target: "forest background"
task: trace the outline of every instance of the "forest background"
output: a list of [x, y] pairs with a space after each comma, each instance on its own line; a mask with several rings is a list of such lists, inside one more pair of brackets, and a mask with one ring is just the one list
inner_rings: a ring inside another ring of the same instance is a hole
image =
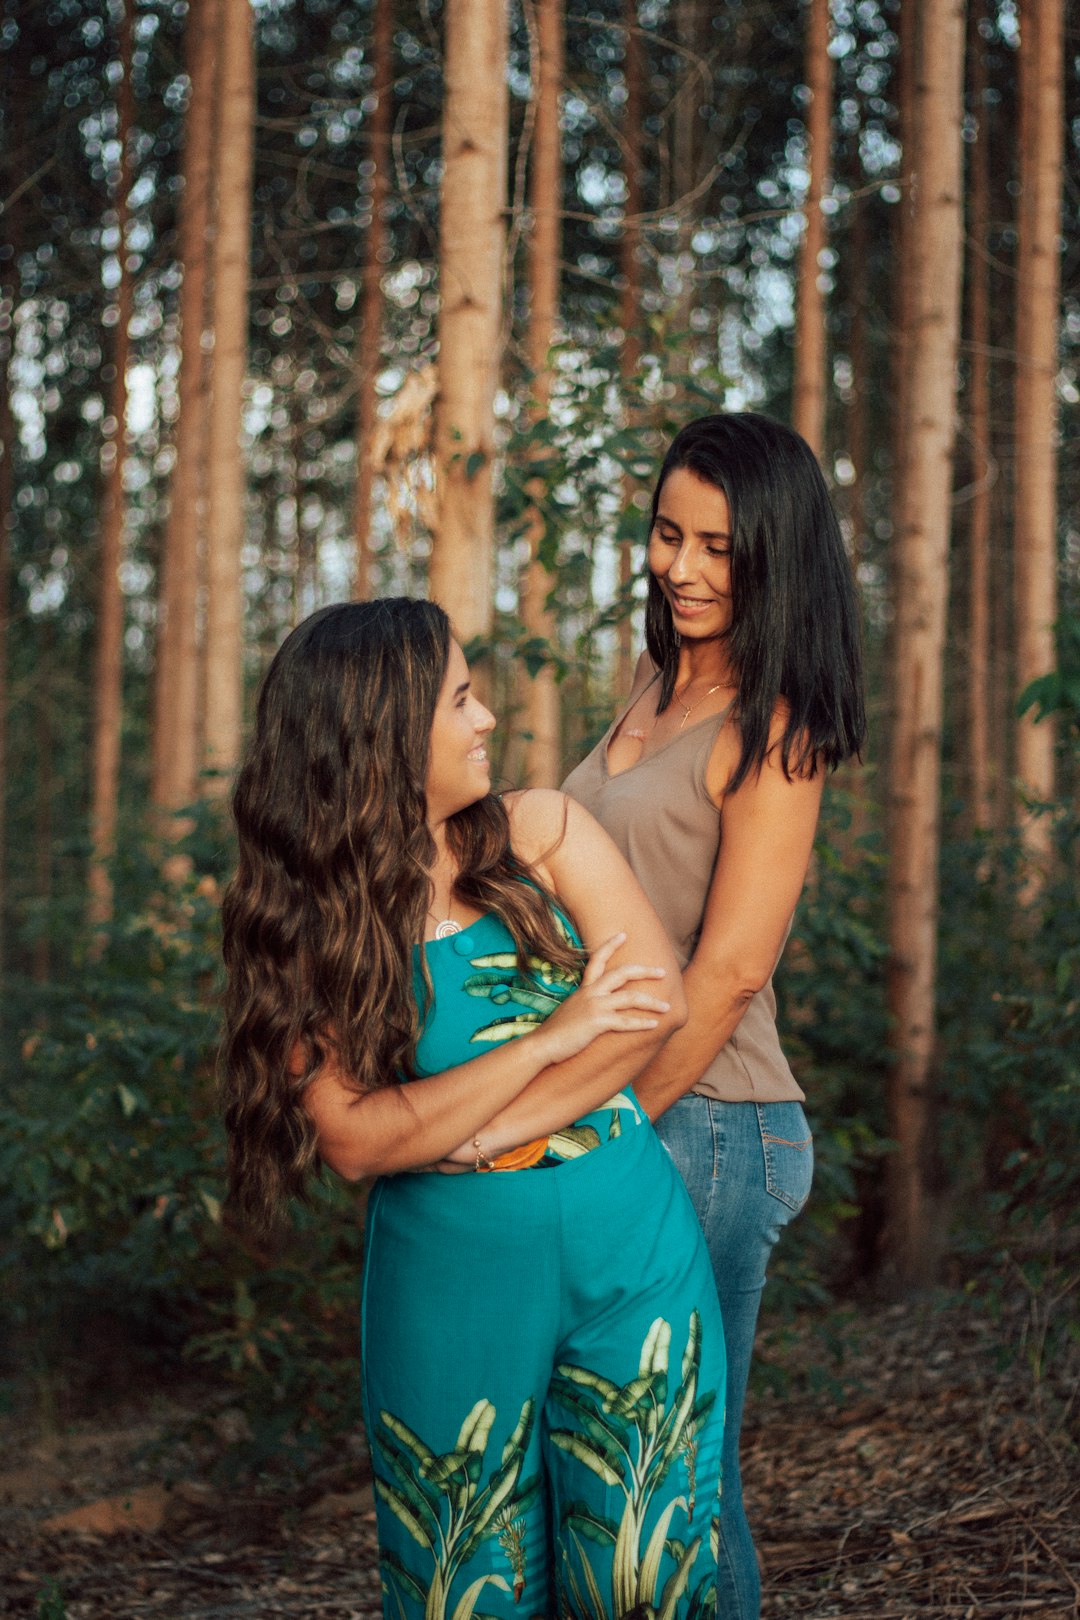
[[498, 715], [497, 778], [555, 783], [606, 726], [639, 648], [647, 495], [667, 436], [693, 414], [749, 406], [795, 422], [822, 457], [862, 592], [871, 716], [866, 762], [830, 784], [812, 874], [781, 973], [782, 1026], [820, 1147], [814, 1201], [783, 1247], [769, 1306], [776, 1317], [834, 1293], [945, 1282], [994, 1307], [1004, 1287], [1021, 1287], [1043, 1311], [1042, 1355], [1075, 1337], [1080, 928], [1076, 795], [1080, 733], [1080, 534], [1076, 522], [1080, 331], [1080, 39], [1060, 0], [723, 0], [612, 0], [565, 12], [561, 0], [1, 0], [0, 196], [0, 971], [0, 1252], [8, 1400], [34, 1384], [42, 1401], [141, 1350], [209, 1363], [247, 1415], [241, 1445], [259, 1467], [305, 1458], [349, 1422], [362, 1192], [327, 1185], [274, 1245], [256, 1245], [222, 1216], [222, 1138], [213, 1103], [220, 892], [233, 860], [226, 798], [253, 689], [284, 632], [319, 604], [352, 595], [429, 590], [448, 606]]

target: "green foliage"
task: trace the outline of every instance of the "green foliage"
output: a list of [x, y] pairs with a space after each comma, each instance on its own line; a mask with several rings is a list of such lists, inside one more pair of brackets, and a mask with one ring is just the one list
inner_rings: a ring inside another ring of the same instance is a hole
[[[1046, 810], [1053, 819], [1056, 861], [1031, 915], [1023, 910], [1024, 862], [1018, 835], [970, 837], [962, 831], [962, 806], [953, 806], [942, 847], [937, 996], [938, 1051], [927, 1172], [931, 1185], [955, 1209], [953, 1241], [967, 1252], [993, 1252], [1001, 1242], [1026, 1244], [1037, 1230], [1040, 1250], [1051, 1259], [1080, 1207], [1080, 1171], [1072, 1148], [1080, 1090], [1080, 912], [1075, 853], [1080, 846], [1080, 813], [1066, 803]], [[884, 975], [885, 861], [877, 831], [852, 838], [849, 803], [832, 788], [827, 795], [812, 873], [778, 977], [780, 1024], [815, 1130], [815, 1186], [808, 1209], [786, 1234], [773, 1270], [770, 1307], [781, 1315], [822, 1292], [832, 1277], [865, 1269], [871, 1254], [845, 1255], [845, 1238], [855, 1238], [854, 1217], [868, 1222], [872, 1248], [883, 1161], [889, 1145], [885, 1102], [888, 1062]], [[861, 819], [877, 813], [864, 804]]]
[[1020, 716], [1034, 708], [1037, 722], [1051, 715], [1061, 716], [1073, 736], [1080, 737], [1080, 616], [1066, 614], [1057, 623], [1058, 656], [1057, 666], [1052, 672], [1031, 682], [1020, 695], [1017, 708]]
[[325, 1188], [268, 1250], [255, 1250], [222, 1219], [224, 1136], [214, 1108], [214, 1074], [218, 1019], [220, 882], [230, 849], [215, 812], [203, 806], [179, 852], [191, 863], [190, 874], [171, 884], [162, 881], [150, 842], [130, 838], [115, 868], [118, 919], [92, 939], [84, 934], [72, 946], [77, 971], [62, 989], [20, 984], [17, 1004], [26, 1018], [0, 1103], [0, 1277], [10, 1347], [44, 1370], [78, 1347], [82, 1333], [104, 1314], [119, 1322], [127, 1338], [212, 1364], [222, 1375], [222, 1394], [238, 1411], [236, 1459], [253, 1466], [301, 1464], [357, 1417], [357, 1294], [360, 1242], [355, 1198], [345, 1188]]
[[38, 1594], [37, 1620], [67, 1620], [67, 1609], [61, 1588], [55, 1580], [51, 1580]]
[[[630, 398], [620, 373], [622, 334], [608, 330], [556, 344], [548, 354], [552, 391], [542, 410], [530, 393], [532, 380], [527, 374], [513, 403], [513, 433], [500, 466], [497, 509], [501, 565], [515, 589], [525, 542], [540, 525], [538, 559], [551, 576], [547, 606], [554, 616], [553, 636], [547, 640], [528, 629], [516, 611], [496, 611], [492, 635], [465, 648], [468, 658], [491, 658], [495, 672], [493, 702], [501, 721], [513, 722], [521, 665], [531, 677], [547, 665], [567, 688], [562, 698], [566, 763], [579, 758], [607, 725], [616, 697], [610, 685], [615, 630], [644, 600], [644, 556], [650, 488], [666, 443], [688, 418], [722, 407], [728, 380], [705, 354], [698, 335], [658, 316], [649, 326]], [[628, 586], [618, 585], [619, 553], [629, 548], [632, 575]]]
[[228, 1461], [230, 1468], [302, 1472], [340, 1436], [360, 1430], [359, 1285], [361, 1262], [361, 1221], [356, 1196], [340, 1182], [317, 1188], [311, 1208], [297, 1208], [270, 1250], [255, 1250], [236, 1239], [211, 1251], [212, 1278], [201, 1294], [201, 1329], [188, 1336], [184, 1355], [193, 1362], [214, 1368], [221, 1376], [238, 1417]]
[[1080, 896], [1075, 853], [1080, 844], [1080, 815], [1072, 805], [1051, 809], [1056, 857], [1050, 877], [1031, 911], [1025, 911], [1023, 855], [1018, 839], [958, 841], [946, 846], [942, 867], [942, 935], [939, 984], [942, 1037], [942, 1093], [949, 1103], [945, 1117], [947, 1151], [954, 1162], [952, 1181], [987, 1182], [997, 1211], [1014, 1223], [1047, 1222], [1056, 1229], [1070, 1218], [1080, 1202], [1080, 1172], [1073, 1147], [1080, 1083]]
[[884, 1002], [884, 859], [877, 831], [854, 836], [853, 818], [865, 820], [873, 814], [871, 806], [832, 785], [827, 789], [812, 870], [776, 980], [781, 1031], [785, 1049], [807, 1098], [806, 1110], [814, 1131], [814, 1189], [807, 1209], [786, 1233], [770, 1275], [769, 1306], [774, 1312], [790, 1315], [801, 1302], [823, 1298], [831, 1275], [844, 1263], [841, 1235], [856, 1214], [860, 1201], [860, 1179], [874, 1173], [887, 1149], [884, 1097], [887, 1054]]
[[[170, 890], [141, 885], [138, 900], [95, 940], [85, 937], [74, 951], [76, 974], [61, 992], [41, 993], [0, 1109], [0, 1183], [4, 1188], [4, 1246], [0, 1253], [0, 1273], [9, 1284], [16, 1275], [28, 1291], [4, 1289], [22, 1312], [34, 1296], [59, 1320], [75, 1296], [127, 1301], [135, 1313], [175, 1322], [196, 1295], [201, 1254], [221, 1217], [221, 1134], [213, 1115], [212, 1091], [217, 961], [218, 888], [214, 877], [203, 873]], [[131, 870], [117, 872], [123, 898], [132, 898]]]

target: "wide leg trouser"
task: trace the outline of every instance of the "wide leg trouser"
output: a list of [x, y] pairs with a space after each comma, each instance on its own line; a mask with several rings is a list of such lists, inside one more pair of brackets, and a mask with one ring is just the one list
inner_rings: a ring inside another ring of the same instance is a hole
[[717, 1503], [723, 1430], [724, 1343], [716, 1290], [698, 1224], [682, 1181], [645, 1121], [591, 1152], [556, 1167], [474, 1176], [407, 1175], [380, 1181], [369, 1204], [363, 1300], [365, 1417], [375, 1476], [385, 1616], [393, 1620], [458, 1620], [516, 1616], [589, 1620], [656, 1613], [668, 1620], [693, 1620], [715, 1613]]

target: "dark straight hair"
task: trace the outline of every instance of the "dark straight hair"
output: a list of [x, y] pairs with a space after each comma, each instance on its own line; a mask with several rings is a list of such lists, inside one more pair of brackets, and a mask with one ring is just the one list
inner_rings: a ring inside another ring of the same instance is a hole
[[[837, 519], [818, 462], [805, 440], [790, 428], [760, 413], [709, 414], [686, 425], [674, 438], [663, 461], [653, 497], [649, 532], [655, 523], [663, 484], [672, 472], [683, 467], [724, 494], [730, 507], [732, 616], [727, 645], [737, 689], [735, 712], [742, 738], [741, 756], [727, 788], [731, 792], [766, 759], [775, 706], [782, 699], [788, 712], [780, 747], [784, 772], [814, 774], [820, 765], [831, 768], [860, 751], [866, 734], [858, 599]], [[659, 712], [669, 707], [677, 678], [679, 642], [667, 601], [650, 572], [646, 608], [646, 646], [660, 674]]]

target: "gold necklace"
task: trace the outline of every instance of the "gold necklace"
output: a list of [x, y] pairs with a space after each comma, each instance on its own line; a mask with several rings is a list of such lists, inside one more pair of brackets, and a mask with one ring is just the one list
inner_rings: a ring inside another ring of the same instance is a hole
[[[682, 696], [673, 687], [673, 695], [684, 711], [678, 730], [685, 726], [687, 720], [692, 712], [711, 695], [721, 689], [724, 683], [722, 682], [712, 686], [697, 700], [689, 706], [685, 705]], [[687, 685], [692, 684], [692, 679]]]

